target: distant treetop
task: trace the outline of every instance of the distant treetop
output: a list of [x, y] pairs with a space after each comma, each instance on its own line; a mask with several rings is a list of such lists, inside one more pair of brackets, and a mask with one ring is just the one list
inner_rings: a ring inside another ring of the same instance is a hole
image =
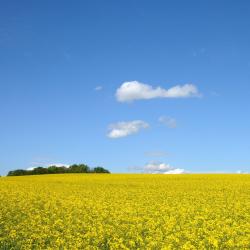
[[109, 170], [99, 166], [92, 169], [87, 165], [83, 164], [74, 164], [68, 167], [63, 166], [57, 167], [59, 166], [53, 166], [53, 165], [46, 168], [44, 167], [37, 167], [31, 170], [27, 170], [19, 169], [11, 171], [10, 170], [7, 176], [15, 176], [32, 175], [51, 174], [71, 173], [110, 173]]

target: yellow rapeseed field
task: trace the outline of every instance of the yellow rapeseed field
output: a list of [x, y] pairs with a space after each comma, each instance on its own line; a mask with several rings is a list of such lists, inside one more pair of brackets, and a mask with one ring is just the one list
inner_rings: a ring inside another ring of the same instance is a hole
[[64, 174], [60, 175], [29, 176], [21, 177], [0, 177], [0, 249], [157, 249], [250, 249], [250, 175], [213, 174], [181, 175], [114, 174], [113, 174]]

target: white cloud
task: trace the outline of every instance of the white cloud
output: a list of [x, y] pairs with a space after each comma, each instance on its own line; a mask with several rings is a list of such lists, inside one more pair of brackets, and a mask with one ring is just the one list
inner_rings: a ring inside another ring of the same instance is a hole
[[162, 117], [159, 117], [158, 121], [163, 124], [169, 128], [175, 128], [177, 127], [177, 123], [175, 119], [171, 117], [164, 116], [160, 116]]
[[170, 170], [166, 172], [163, 173], [165, 174], [181, 174], [188, 173], [183, 169], [175, 168], [177, 169]]
[[168, 156], [168, 153], [163, 151], [147, 151], [149, 152], [145, 152], [145, 155], [148, 157], [164, 157]]
[[173, 169], [169, 164], [161, 163], [156, 163], [152, 162], [154, 163], [149, 163], [144, 166], [144, 171], [147, 172], [151, 173], [155, 173], [159, 172], [162, 173], [166, 171], [169, 171]]
[[165, 89], [159, 86], [154, 88], [153, 86], [135, 81], [132, 81], [128, 82], [124, 82], [116, 91], [116, 97], [119, 102], [131, 102], [135, 100], [149, 99], [158, 98], [181, 98], [194, 97], [198, 97], [201, 95], [200, 94], [196, 86], [192, 84], [178, 85], [175, 86], [168, 89]]
[[67, 168], [71, 165], [59, 163], [54, 163], [52, 164], [47, 165], [47, 167], [53, 166], [60, 167], [66, 167]]
[[110, 138], [117, 139], [115, 138], [125, 137], [132, 134], [138, 133], [140, 130], [145, 129], [149, 127], [149, 124], [143, 121], [139, 120], [133, 120], [135, 121], [124, 122], [120, 122], [113, 124], [109, 125], [108, 131], [109, 129], [109, 131], [107, 135]]
[[188, 173], [183, 169], [175, 168], [168, 164], [162, 163], [153, 162], [145, 165], [143, 169], [145, 171], [143, 172], [150, 173], [167, 174], [179, 174]]
[[248, 174], [248, 172], [240, 170], [239, 170], [235, 173], [240, 174]]
[[30, 167], [25, 170], [31, 171], [36, 167]]
[[96, 86], [94, 90], [96, 91], [100, 91], [104, 88], [101, 86]]

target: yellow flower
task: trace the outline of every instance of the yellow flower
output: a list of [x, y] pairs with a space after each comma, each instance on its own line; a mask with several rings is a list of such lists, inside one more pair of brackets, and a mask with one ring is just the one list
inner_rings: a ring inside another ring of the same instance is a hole
[[64, 175], [49, 175], [0, 178], [0, 249], [73, 249], [86, 249], [90, 250], [101, 249], [189, 249], [250, 249], [250, 175], [211, 175], [199, 174], [179, 175], [113, 174], [109, 175], [87, 174], [66, 174]]

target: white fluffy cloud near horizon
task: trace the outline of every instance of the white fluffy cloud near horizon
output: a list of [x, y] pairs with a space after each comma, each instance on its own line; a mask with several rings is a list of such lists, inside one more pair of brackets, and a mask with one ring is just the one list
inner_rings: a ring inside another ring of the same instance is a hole
[[145, 173], [162, 174], [181, 174], [188, 173], [183, 169], [175, 168], [168, 164], [164, 163], [161, 163], [153, 162], [145, 165], [143, 169]]
[[108, 130], [109, 130], [107, 136], [110, 138], [115, 139], [128, 136], [134, 134], [138, 133], [140, 130], [144, 129], [149, 128], [149, 124], [141, 120], [136, 120], [132, 121], [124, 122], [119, 122], [112, 124], [109, 125]]
[[172, 87], [168, 89], [163, 88], [159, 86], [158, 87], [154, 87], [148, 84], [142, 83], [138, 81], [130, 81], [128, 82], [124, 82], [116, 91], [116, 97], [117, 101], [122, 102], [132, 102], [136, 100], [145, 100], [157, 98], [181, 98], [196, 97], [200, 97], [201, 95], [198, 90], [196, 86], [192, 84], [177, 85]]

